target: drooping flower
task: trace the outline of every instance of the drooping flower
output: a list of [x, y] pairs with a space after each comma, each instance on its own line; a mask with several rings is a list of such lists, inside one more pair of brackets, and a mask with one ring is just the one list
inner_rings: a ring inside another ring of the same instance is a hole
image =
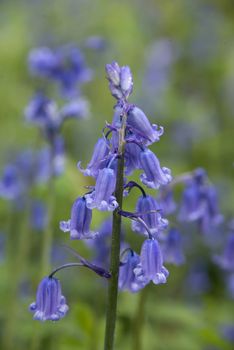
[[177, 265], [183, 264], [185, 260], [185, 258], [182, 249], [182, 244], [181, 235], [179, 231], [175, 228], [171, 228], [168, 233], [165, 241], [164, 242], [162, 252], [163, 250], [163, 257], [165, 262]]
[[141, 180], [147, 187], [157, 189], [162, 185], [167, 185], [172, 179], [171, 172], [169, 168], [163, 167], [161, 169], [160, 163], [158, 159], [154, 153], [150, 150], [148, 149], [144, 149], [146, 150], [140, 152], [140, 160], [141, 166], [144, 171], [145, 172], [139, 176]]
[[163, 265], [163, 258], [161, 250], [158, 241], [155, 239], [148, 239], [144, 241], [141, 250], [140, 259], [140, 263], [134, 270], [137, 280], [138, 280], [144, 283], [148, 283], [152, 280], [153, 284], [159, 284], [166, 283], [169, 273], [167, 269]]
[[98, 210], [105, 211], [111, 211], [115, 210], [118, 206], [116, 199], [113, 195], [114, 191], [115, 191], [116, 179], [115, 171], [113, 169], [109, 168], [105, 168], [100, 170], [99, 171], [96, 182], [95, 189], [92, 193], [86, 195], [86, 204], [88, 208], [92, 209], [97, 208]]
[[37, 200], [32, 203], [31, 212], [31, 217], [30, 219], [31, 227], [36, 230], [41, 231], [45, 229], [47, 225], [48, 221], [48, 218], [47, 209], [45, 205], [42, 201]]
[[141, 168], [140, 159], [140, 148], [137, 144], [133, 143], [127, 143], [125, 147], [125, 174], [127, 175], [131, 175], [133, 171]]
[[88, 164], [86, 169], [81, 168], [81, 162], [79, 161], [77, 165], [78, 169], [82, 172], [87, 176], [91, 176], [96, 178], [98, 175], [99, 170], [105, 167], [107, 158], [109, 151], [107, 140], [103, 138], [99, 138], [94, 148], [91, 160]]
[[9, 200], [13, 200], [17, 198], [22, 192], [23, 190], [23, 186], [18, 170], [16, 166], [12, 164], [8, 164], [4, 169], [2, 177], [0, 180], [0, 195], [1, 197]]
[[227, 241], [223, 251], [222, 255], [214, 257], [215, 262], [222, 268], [229, 271], [233, 271], [234, 272], [234, 232], [230, 233], [227, 239]]
[[77, 239], [85, 239], [94, 238], [97, 234], [97, 233], [90, 230], [90, 225], [92, 217], [92, 210], [89, 209], [86, 205], [86, 198], [84, 197], [78, 197], [73, 204], [71, 211], [71, 219], [67, 221], [61, 221], [60, 224], [60, 229], [65, 232], [71, 231], [70, 232], [70, 237], [72, 240]]
[[159, 127], [155, 124], [151, 125], [148, 119], [142, 110], [136, 106], [132, 106], [132, 108], [129, 108], [127, 116], [127, 125], [130, 129], [132, 133], [138, 141], [140, 140], [146, 145], [152, 144], [154, 142], [159, 141], [159, 140], [162, 135], [164, 131], [163, 127]]
[[[161, 213], [159, 211], [160, 208], [156, 200], [156, 199], [149, 195], [145, 195], [147, 196], [140, 196], [137, 202], [136, 207], [136, 212], [139, 216], [145, 223], [148, 227], [153, 237], [157, 237], [168, 225], [168, 220], [162, 217]], [[145, 227], [140, 222], [136, 221], [132, 221], [132, 227], [133, 231], [135, 231], [145, 235], [148, 236], [148, 232]]]
[[120, 290], [127, 290], [133, 293], [138, 291], [143, 288], [144, 288], [145, 284], [137, 279], [134, 270], [140, 262], [140, 256], [130, 249], [126, 249], [126, 250], [123, 257], [122, 255], [121, 262], [119, 272], [119, 278], [118, 285]]
[[68, 310], [68, 306], [67, 306], [65, 297], [62, 295], [60, 281], [53, 277], [44, 277], [40, 283], [37, 290], [36, 301], [30, 305], [30, 311], [34, 313], [34, 317], [33, 315], [34, 320], [47, 321], [45, 320], [57, 321], [65, 316]]
[[173, 192], [171, 188], [170, 187], [169, 189], [170, 185], [168, 186], [161, 186], [159, 189], [158, 196], [157, 200], [158, 198], [159, 205], [161, 210], [164, 215], [169, 215], [173, 213], [176, 209], [176, 205], [175, 201], [173, 197]]

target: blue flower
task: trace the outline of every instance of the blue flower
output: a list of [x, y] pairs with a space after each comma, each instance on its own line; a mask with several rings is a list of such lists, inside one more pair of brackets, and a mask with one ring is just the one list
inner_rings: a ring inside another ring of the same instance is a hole
[[107, 77], [109, 81], [109, 86], [112, 96], [119, 100], [123, 99], [127, 99], [132, 92], [133, 86], [133, 81], [131, 71], [129, 67], [128, 66], [124, 66], [120, 67], [119, 66], [117, 62], [113, 62], [110, 64], [106, 64], [106, 69]]
[[49, 48], [44, 47], [35, 49], [30, 52], [29, 59], [29, 69], [33, 75], [41, 77], [50, 79], [59, 83], [62, 92], [65, 96], [70, 98], [77, 94], [78, 83], [80, 84], [90, 80], [91, 78], [91, 70], [87, 68], [84, 58], [80, 50], [76, 47], [72, 45], [66, 45], [68, 46], [61, 47], [53, 51]]
[[94, 148], [92, 157], [89, 163], [88, 164], [86, 169], [81, 168], [81, 162], [79, 161], [77, 165], [78, 169], [82, 172], [87, 176], [91, 176], [95, 178], [99, 175], [98, 174], [99, 170], [105, 167], [108, 153], [109, 153], [109, 149], [107, 141], [103, 138], [99, 138]]
[[60, 282], [58, 279], [51, 277], [44, 277], [40, 283], [37, 290], [36, 301], [30, 305], [30, 311], [34, 312], [34, 320], [47, 321], [45, 320], [57, 321], [66, 315], [68, 308], [65, 297], [61, 293], [61, 287]]
[[134, 270], [140, 262], [140, 256], [130, 249], [126, 249], [124, 256], [121, 260], [121, 262], [119, 272], [119, 279], [118, 283], [120, 291], [121, 290], [127, 290], [133, 293], [138, 291], [143, 288], [144, 288], [145, 284], [137, 279]]
[[[145, 224], [147, 225], [150, 230], [151, 234], [156, 238], [168, 225], [168, 220], [163, 218], [158, 210], [160, 209], [156, 199], [149, 195], [145, 195], [147, 196], [140, 196], [137, 202], [136, 207], [136, 212], [139, 217], [144, 220]], [[135, 231], [145, 235], [148, 236], [148, 233], [146, 229], [140, 222], [136, 221], [132, 221], [132, 227], [133, 231]]]
[[96, 182], [95, 189], [92, 193], [85, 196], [86, 198], [87, 207], [91, 209], [97, 208], [98, 210], [105, 211], [111, 211], [115, 210], [118, 206], [116, 199], [113, 195], [114, 191], [115, 191], [116, 179], [115, 171], [113, 169], [109, 168], [105, 168], [101, 170], [99, 170], [99, 171]]
[[138, 142], [140, 140], [146, 145], [152, 144], [154, 142], [159, 141], [159, 140], [163, 133], [164, 132], [163, 127], [159, 127], [155, 124], [151, 125], [148, 119], [142, 110], [136, 106], [132, 106], [129, 110], [127, 116], [127, 125]]
[[3, 198], [10, 200], [14, 200], [20, 196], [21, 195], [24, 188], [23, 184], [21, 180], [19, 172], [16, 166], [12, 164], [8, 164], [5, 168], [3, 172], [2, 178], [0, 180], [0, 196]]
[[152, 280], [153, 284], [159, 284], [166, 283], [169, 273], [167, 269], [163, 265], [163, 258], [161, 250], [158, 241], [154, 239], [148, 239], [144, 241], [141, 250], [140, 259], [140, 263], [134, 270], [137, 280], [144, 283], [148, 283]]
[[160, 163], [158, 159], [152, 151], [148, 149], [144, 149], [146, 150], [140, 152], [140, 158], [141, 166], [144, 171], [145, 172], [139, 176], [141, 180], [147, 187], [157, 189], [162, 185], [167, 185], [172, 179], [171, 172], [169, 168], [163, 167], [161, 169]]
[[127, 143], [125, 147], [125, 174], [127, 175], [131, 175], [134, 170], [139, 169], [141, 168], [140, 159], [140, 148], [137, 144], [133, 143]]
[[31, 213], [31, 227], [36, 230], [41, 231], [45, 229], [47, 225], [48, 221], [47, 209], [45, 205], [42, 201], [37, 201], [39, 200], [32, 202]]
[[220, 267], [226, 270], [233, 271], [234, 271], [234, 233], [230, 233], [227, 239], [226, 245], [225, 245], [223, 253], [221, 256], [215, 256], [214, 260]]
[[71, 211], [71, 219], [67, 221], [64, 221], [60, 222], [60, 229], [65, 232], [71, 231], [70, 232], [70, 238], [73, 239], [85, 239], [94, 238], [97, 234], [96, 232], [90, 231], [90, 225], [92, 218], [92, 210], [88, 209], [86, 205], [86, 198], [84, 197], [78, 197], [73, 204]]
[[176, 204], [173, 197], [173, 192], [170, 186], [170, 185], [168, 186], [161, 186], [159, 190], [158, 196], [158, 200], [160, 208], [161, 209], [163, 214], [168, 215], [173, 213], [176, 209]]
[[181, 236], [180, 232], [176, 229], [172, 227], [169, 231], [165, 241], [164, 240], [163, 249], [163, 257], [165, 262], [177, 265], [183, 264], [185, 260], [185, 258], [182, 249], [182, 243]]

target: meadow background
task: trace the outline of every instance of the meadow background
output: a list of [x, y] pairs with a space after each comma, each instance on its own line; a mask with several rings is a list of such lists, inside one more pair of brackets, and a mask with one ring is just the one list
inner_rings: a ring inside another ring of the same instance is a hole
[[[101, 36], [105, 41], [105, 47], [99, 50], [84, 49], [87, 65], [93, 69], [93, 79], [82, 87], [82, 93], [90, 101], [90, 115], [88, 120], [70, 120], [63, 128], [67, 156], [65, 171], [55, 182], [56, 204], [52, 220], [53, 228], [54, 250], [52, 256], [52, 267], [74, 259], [61, 245], [67, 244], [78, 250], [84, 256], [92, 258], [92, 253], [84, 243], [79, 241], [69, 242], [69, 235], [59, 231], [59, 221], [69, 217], [71, 205], [76, 198], [84, 192], [83, 186], [92, 184], [92, 179], [83, 177], [76, 167], [78, 159], [84, 165], [89, 161], [93, 148], [106, 120], [110, 122], [112, 118], [114, 101], [109, 92], [105, 72], [105, 64], [115, 60], [120, 64], [130, 66], [134, 77], [134, 89], [131, 100], [142, 108], [152, 122], [164, 126], [165, 134], [153, 148], [163, 164], [171, 168], [174, 176], [201, 167], [207, 170], [210, 181], [217, 186], [221, 211], [225, 218], [225, 224], [220, 227], [220, 237], [225, 237], [229, 221], [233, 218], [234, 190], [233, 182], [234, 90], [234, 6], [232, 1], [224, 0], [125, 1], [103, 0], [58, 0], [8, 1], [0, 0], [0, 168], [2, 172], [6, 164], [14, 160], [20, 150], [43, 147], [44, 142], [37, 129], [25, 122], [23, 112], [39, 83], [28, 72], [27, 59], [30, 49], [41, 46], [57, 47], [69, 43], [84, 47], [85, 40], [91, 36]], [[186, 245], [186, 263], [180, 267], [168, 266], [170, 273], [167, 285], [150, 285], [140, 294], [120, 293], [116, 339], [116, 349], [149, 350], [168, 350], [233, 349], [233, 343], [224, 336], [224, 326], [234, 324], [233, 296], [227, 290], [226, 274], [212, 262], [212, 251], [193, 224], [181, 227]], [[29, 210], [12, 211], [12, 202], [0, 197], [0, 339], [4, 339], [5, 324], [11, 322], [11, 337], [15, 343], [12, 349], [45, 350], [102, 349], [104, 335], [106, 284], [91, 272], [82, 270], [69, 270], [59, 275], [70, 309], [68, 315], [57, 323], [40, 323], [33, 320], [27, 306], [35, 299], [36, 286], [41, 277], [39, 259], [41, 246], [40, 233], [30, 228]], [[46, 201], [49, 193], [47, 185], [43, 184], [32, 189], [31, 196]], [[124, 221], [127, 238], [139, 250], [142, 240], [131, 232], [129, 223]], [[107, 215], [96, 211], [93, 217], [93, 227], [97, 227]], [[199, 277], [193, 284], [188, 277], [194, 266], [199, 266]], [[126, 210], [133, 210], [137, 196], [133, 194], [127, 199]], [[14, 268], [19, 254], [19, 249], [23, 249], [24, 262], [20, 268]], [[11, 291], [12, 282], [16, 279], [18, 287], [13, 299]], [[11, 256], [16, 256], [15, 261], [9, 261], [7, 246], [13, 249]], [[20, 238], [27, 231], [25, 243], [20, 245]], [[9, 275], [9, 263], [14, 266]], [[180, 188], [175, 196], [180, 198]]]

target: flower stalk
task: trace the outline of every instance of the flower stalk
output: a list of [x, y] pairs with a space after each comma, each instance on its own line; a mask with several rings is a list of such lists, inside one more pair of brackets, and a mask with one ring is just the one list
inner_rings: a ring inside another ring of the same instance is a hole
[[119, 206], [113, 213], [113, 224], [111, 246], [110, 270], [111, 276], [108, 287], [108, 289], [106, 319], [105, 342], [104, 350], [112, 350], [114, 345], [114, 338], [116, 319], [117, 306], [118, 290], [119, 266], [120, 262], [120, 243], [121, 221], [121, 216], [118, 212], [122, 209], [123, 193], [124, 187], [124, 183], [123, 179], [124, 175], [124, 157], [125, 135], [126, 123], [127, 115], [124, 113], [122, 117], [122, 125], [119, 134], [118, 156], [117, 175], [115, 194]]

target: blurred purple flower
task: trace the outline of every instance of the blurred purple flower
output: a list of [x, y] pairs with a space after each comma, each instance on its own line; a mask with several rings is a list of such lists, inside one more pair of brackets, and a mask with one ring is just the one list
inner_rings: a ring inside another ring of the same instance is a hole
[[31, 221], [31, 227], [36, 230], [41, 231], [45, 229], [48, 223], [48, 216], [47, 209], [45, 205], [42, 201], [36, 200], [38, 201], [33, 201], [31, 209], [31, 218], [30, 223]]
[[182, 240], [180, 232], [175, 228], [171, 228], [168, 233], [162, 247], [164, 262], [173, 264], [178, 265], [182, 265], [185, 261], [185, 259], [182, 248]]

